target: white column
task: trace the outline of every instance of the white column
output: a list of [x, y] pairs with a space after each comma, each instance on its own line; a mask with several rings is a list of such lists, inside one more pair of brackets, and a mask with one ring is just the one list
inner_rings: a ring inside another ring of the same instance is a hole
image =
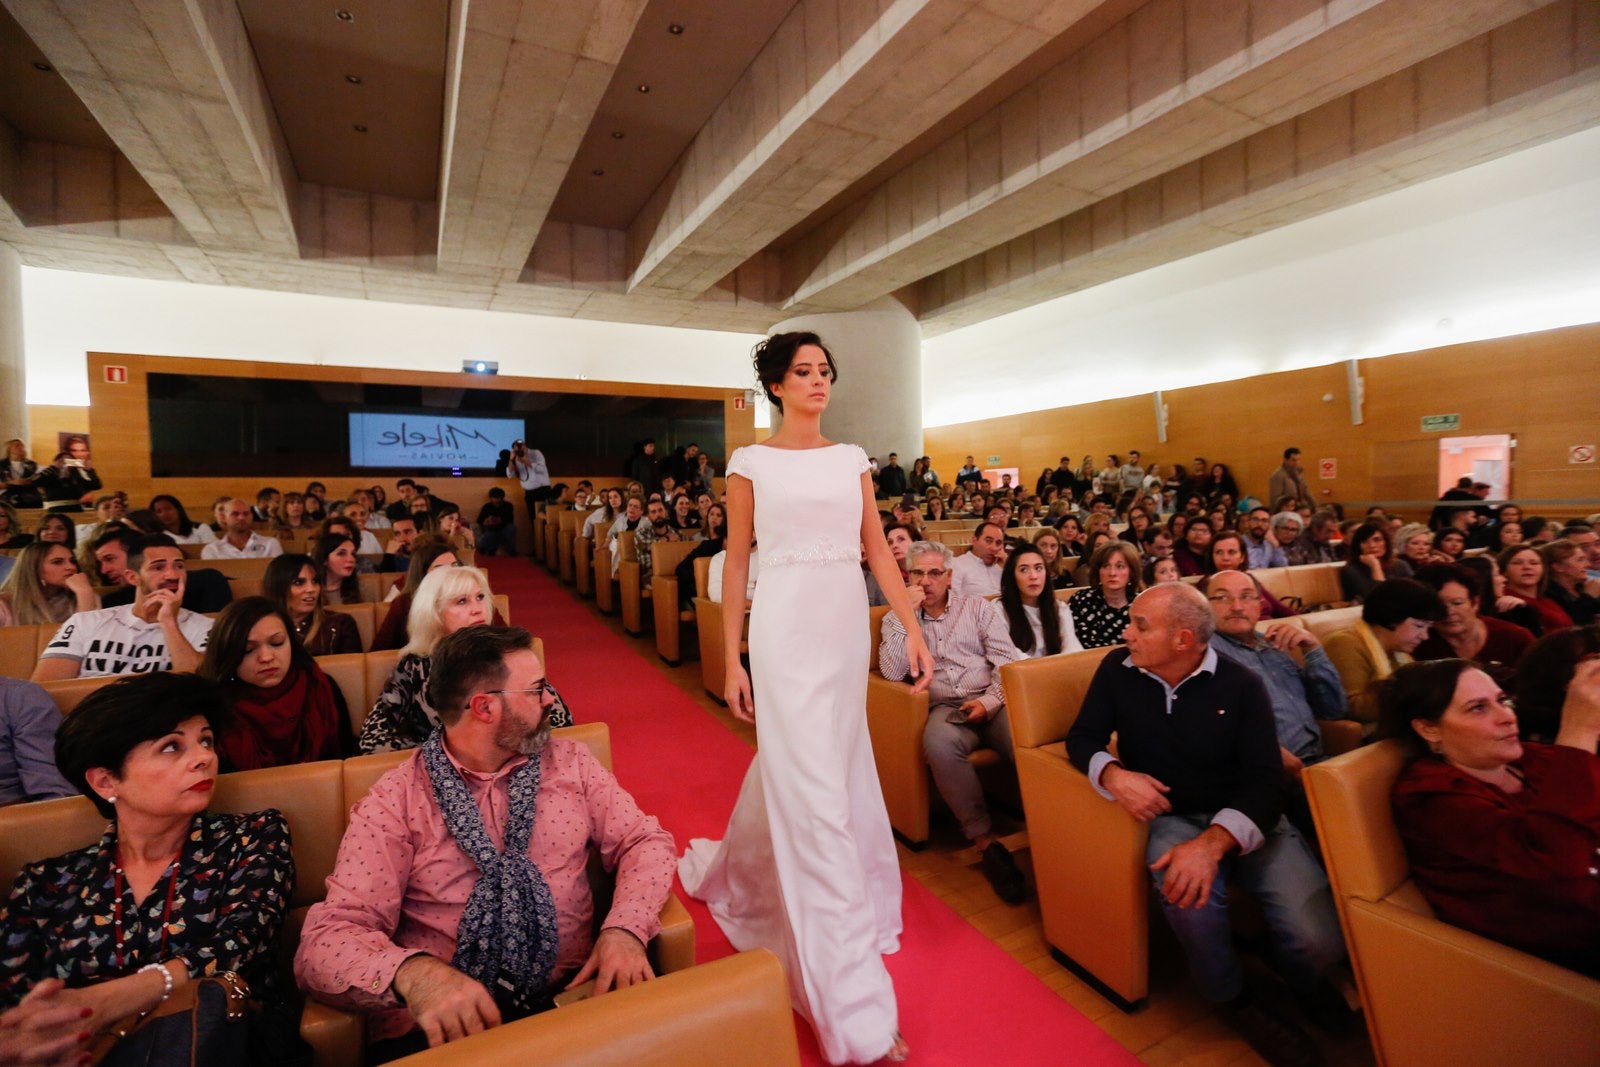
[[[823, 431], [831, 440], [859, 444], [869, 454], [883, 463], [891, 451], [899, 453], [901, 465], [909, 471], [913, 461], [923, 453], [922, 412], [922, 372], [920, 328], [913, 315], [893, 297], [885, 297], [854, 311], [800, 316], [775, 324], [770, 332], [810, 331], [817, 334], [832, 354], [840, 375], [823, 422]], [[773, 412], [774, 427], [782, 416]]]
[[23, 309], [19, 255], [9, 244], [0, 243], [0, 446], [13, 436], [29, 442], [26, 404], [23, 332]]

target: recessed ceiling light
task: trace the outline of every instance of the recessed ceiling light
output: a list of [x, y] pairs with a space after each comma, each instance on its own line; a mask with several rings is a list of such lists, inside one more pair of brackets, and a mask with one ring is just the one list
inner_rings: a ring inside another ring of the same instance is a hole
[[625, 135], [623, 131], [611, 131], [611, 138], [619, 140], [624, 139]]
[[640, 83], [637, 87], [637, 91], [641, 93], [648, 93], [651, 91], [651, 87], [647, 84]]
[[674, 35], [681, 35], [684, 31], [684, 25], [674, 23], [668, 26], [668, 33]]
[[53, 68], [49, 63], [42, 61], [37, 61], [32, 64], [35, 69], [41, 72], [52, 72]]
[[335, 9], [335, 16], [338, 20], [346, 22], [352, 22], [355, 20], [354, 16], [350, 11], [343, 9]]
[[362, 77], [355, 74], [345, 74], [345, 80], [352, 85], [358, 85], [362, 84]]
[[596, 168], [591, 171], [592, 175], [597, 177], [604, 176], [605, 170], [601, 168]]
[[353, 124], [353, 131], [360, 133], [367, 133], [369, 128], [366, 124]]

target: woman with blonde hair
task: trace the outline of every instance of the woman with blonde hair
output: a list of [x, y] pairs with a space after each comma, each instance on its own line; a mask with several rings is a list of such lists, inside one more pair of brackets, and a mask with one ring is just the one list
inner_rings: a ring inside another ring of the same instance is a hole
[[0, 588], [0, 626], [54, 624], [65, 622], [75, 612], [97, 610], [101, 604], [87, 575], [80, 571], [71, 549], [59, 542], [35, 541], [22, 549], [12, 570]]
[[[360, 754], [416, 748], [423, 744], [439, 724], [438, 713], [427, 703], [426, 692], [433, 651], [445, 636], [471, 626], [489, 625], [493, 611], [493, 596], [486, 573], [479, 568], [445, 566], [429, 571], [416, 588], [407, 617], [408, 642], [401, 650], [400, 659], [365, 722], [356, 748]], [[572, 715], [561, 696], [550, 687], [554, 699], [549, 722], [554, 727], [572, 726]]]

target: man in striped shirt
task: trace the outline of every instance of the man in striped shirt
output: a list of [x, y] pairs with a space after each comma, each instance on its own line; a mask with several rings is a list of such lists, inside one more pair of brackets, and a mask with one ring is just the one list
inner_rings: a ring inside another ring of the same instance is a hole
[[[984, 744], [1012, 762], [1012, 744], [998, 667], [1023, 657], [1010, 638], [1008, 624], [996, 603], [951, 591], [953, 555], [947, 546], [920, 540], [907, 551], [909, 594], [923, 636], [936, 662], [929, 690], [930, 713], [924, 728], [923, 746], [938, 789], [983, 858], [982, 868], [1002, 900], [1016, 905], [1026, 898], [1025, 881], [1004, 845], [994, 835], [979, 779], [967, 756]], [[905, 647], [907, 632], [892, 611], [883, 618], [879, 658], [879, 672], [890, 681], [908, 680], [910, 667]]]

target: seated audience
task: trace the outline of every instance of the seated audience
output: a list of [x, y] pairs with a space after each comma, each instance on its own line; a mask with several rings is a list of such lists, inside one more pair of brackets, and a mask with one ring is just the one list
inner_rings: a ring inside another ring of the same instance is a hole
[[0, 501], [0, 549], [21, 548], [34, 540], [34, 536], [24, 530], [19, 514], [11, 504]]
[[87, 446], [83, 445], [83, 456], [75, 455], [73, 451], [60, 452], [54, 458], [50, 466], [40, 470], [34, 480], [44, 507], [50, 511], [75, 512], [84, 510], [84, 505], [91, 496], [102, 488], [102, 482], [94, 469], [88, 465]]
[[13, 438], [6, 443], [6, 459], [0, 463], [0, 500], [18, 508], [36, 509], [44, 504], [35, 481], [38, 473], [38, 463], [27, 457], [25, 444], [19, 439]]
[[1421, 567], [1434, 563], [1450, 562], [1448, 557], [1434, 549], [1435, 533], [1425, 525], [1420, 523], [1408, 523], [1400, 527], [1395, 536], [1395, 549], [1401, 561], [1409, 565], [1413, 573]]
[[[1225, 571], [1248, 572], [1250, 568], [1245, 546], [1245, 535], [1233, 530], [1224, 530], [1215, 534], [1207, 550], [1206, 562], [1209, 574], [1215, 574]], [[1293, 616], [1299, 613], [1281, 602], [1251, 574], [1250, 581], [1254, 585], [1260, 601], [1260, 618], [1265, 619], [1279, 619]]]
[[1142, 588], [1142, 571], [1138, 553], [1126, 542], [1108, 540], [1095, 551], [1087, 565], [1087, 589], [1074, 594], [1067, 603], [1073, 619], [1075, 633], [1084, 648], [1104, 647], [1122, 642], [1130, 620], [1129, 605]]
[[1311, 517], [1298, 537], [1286, 547], [1285, 555], [1290, 565], [1342, 562], [1338, 547], [1334, 540], [1339, 531], [1337, 515], [1330, 511], [1316, 511]]
[[80, 545], [91, 541], [110, 524], [121, 520], [126, 514], [127, 509], [124, 496], [113, 493], [97, 497], [94, 502], [94, 522], [76, 525], [76, 539]]
[[282, 544], [276, 538], [263, 536], [253, 530], [254, 517], [251, 506], [243, 500], [236, 498], [228, 500], [225, 509], [226, 523], [223, 537], [204, 546], [200, 557], [207, 560], [269, 558], [282, 554]]
[[24, 680], [0, 677], [0, 806], [77, 795], [77, 791], [58, 771], [55, 760], [55, 739], [63, 716], [49, 695], [37, 684]]
[[1270, 524], [1273, 539], [1284, 549], [1284, 565], [1289, 565], [1287, 549], [1297, 541], [1303, 529], [1303, 519], [1296, 511], [1279, 509], [1273, 514]]
[[1006, 617], [1012, 642], [1026, 659], [1084, 650], [1075, 633], [1067, 601], [1055, 597], [1045, 557], [1037, 545], [1022, 542], [1015, 547], [1004, 564], [999, 602]]
[[459, 507], [453, 507], [441, 511], [435, 518], [436, 526], [433, 537], [443, 541], [459, 552], [471, 555], [476, 552], [476, 539], [471, 527], [462, 522]]
[[[418, 588], [429, 573], [441, 569], [465, 566], [456, 553], [443, 543], [430, 540], [413, 553], [405, 581], [394, 588], [388, 602], [377, 609], [385, 613], [373, 639], [371, 651], [381, 651], [404, 648], [409, 642], [408, 622], [411, 606]], [[502, 627], [508, 625], [496, 608], [492, 614], [491, 625]]]
[[1505, 590], [1508, 595], [1521, 601], [1535, 612], [1536, 623], [1531, 629], [1538, 636], [1573, 625], [1574, 621], [1560, 604], [1549, 595], [1549, 570], [1539, 549], [1531, 545], [1515, 544], [1498, 553], [1497, 563], [1506, 580]]
[[[1258, 632], [1264, 601], [1248, 575], [1238, 571], [1221, 571], [1200, 581], [1198, 587], [1210, 603], [1217, 629], [1209, 642], [1219, 656], [1244, 666], [1260, 679], [1271, 703], [1282, 764], [1288, 818], [1311, 844], [1318, 839], [1300, 775], [1305, 767], [1323, 760], [1325, 754], [1319, 720], [1345, 719], [1348, 707], [1340, 675], [1315, 635], [1294, 623], [1280, 623]], [[1289, 653], [1300, 652], [1299, 662]]]
[[[115, 528], [98, 537], [91, 546], [94, 564], [100, 572], [102, 585], [114, 587], [100, 597], [100, 607], [117, 607], [133, 603], [136, 595], [136, 576], [127, 564], [128, 557], [137, 552], [142, 536], [129, 529]], [[232, 587], [226, 575], [214, 569], [201, 567], [187, 571], [182, 606], [186, 610], [200, 614], [210, 614], [222, 610], [232, 599]]]
[[1498, 683], [1463, 659], [1409, 664], [1395, 673], [1382, 693], [1382, 735], [1404, 742], [1412, 756], [1391, 791], [1396, 827], [1406, 848], [1411, 876], [1436, 915], [1446, 922], [1595, 977], [1600, 977], [1600, 898], [1595, 871], [1600, 831], [1600, 660], [1581, 662], [1566, 691], [1554, 746], [1518, 740], [1518, 717]]
[[1513, 694], [1523, 740], [1552, 742], [1560, 731], [1561, 711], [1572, 679], [1579, 664], [1600, 657], [1600, 623], [1567, 628], [1538, 639], [1518, 661], [1514, 687], [1507, 687]]
[[276, 525], [282, 498], [280, 491], [272, 487], [262, 487], [256, 495], [256, 503], [252, 510], [253, 521], [268, 525]]
[[[251, 1013], [251, 1044], [266, 1050], [297, 1046], [298, 1012], [280, 981], [276, 950], [295, 876], [288, 825], [278, 810], [228, 815], [206, 811], [219, 767], [213, 739], [227, 721], [227, 707], [213, 686], [190, 674], [154, 674], [120, 680], [89, 695], [60, 725], [55, 748], [59, 771], [111, 821], [102, 838], [88, 847], [26, 865], [17, 877], [0, 921], [6, 964], [0, 972], [1, 1027], [28, 1026], [29, 1017], [54, 1005], [72, 1008], [70, 1020], [59, 1025], [73, 1034], [104, 1030], [123, 1018], [153, 1011], [191, 981], [230, 970], [245, 980], [259, 1009]], [[42, 1048], [54, 1038], [50, 1028], [37, 1028], [33, 1038]], [[220, 1016], [196, 1024], [223, 1026]]]
[[1085, 540], [1082, 554], [1078, 557], [1079, 561], [1073, 572], [1073, 584], [1077, 586], [1086, 586], [1090, 584], [1090, 565], [1093, 557], [1101, 545], [1114, 539], [1110, 533], [1101, 529], [1092, 529]]
[[1324, 646], [1341, 676], [1350, 710], [1350, 717], [1364, 724], [1364, 732], [1370, 735], [1378, 719], [1378, 686], [1400, 666], [1411, 661], [1411, 655], [1428, 636], [1431, 625], [1445, 614], [1434, 590], [1412, 579], [1396, 578], [1377, 585], [1363, 603], [1361, 618], [1350, 629], [1331, 634]]
[[1496, 683], [1509, 690], [1513, 686], [1521, 659], [1535, 641], [1533, 634], [1520, 626], [1481, 614], [1481, 582], [1474, 572], [1457, 564], [1436, 563], [1419, 568], [1416, 578], [1436, 591], [1442, 608], [1442, 616], [1434, 622], [1430, 635], [1414, 651], [1413, 658], [1422, 661], [1459, 658], [1469, 661], [1495, 679]]
[[945, 520], [946, 516], [946, 500], [936, 492], [929, 492], [924, 516], [928, 522]]
[[93, 611], [102, 605], [88, 576], [80, 572], [72, 551], [63, 544], [39, 541], [24, 547], [18, 555], [16, 564], [0, 586], [0, 626], [61, 624], [75, 613]]
[[646, 520], [635, 528], [635, 549], [640, 567], [641, 583], [648, 586], [652, 573], [652, 546], [658, 542], [676, 542], [685, 539], [672, 524], [667, 505], [660, 501], [652, 500], [646, 510]]
[[1129, 508], [1127, 514], [1127, 526], [1117, 536], [1121, 539], [1139, 548], [1147, 531], [1153, 527], [1153, 520], [1148, 510], [1143, 507], [1135, 505]]
[[1521, 600], [1506, 593], [1506, 578], [1500, 570], [1494, 556], [1484, 553], [1476, 555], [1464, 555], [1459, 564], [1476, 575], [1483, 594], [1480, 611], [1484, 617], [1491, 617], [1515, 624], [1537, 635], [1540, 625], [1537, 612]]
[[34, 682], [174, 670], [193, 671], [199, 664], [213, 620], [181, 607], [186, 583], [186, 566], [181, 550], [163, 534], [145, 536], [127, 557], [128, 581], [135, 586], [135, 599], [131, 604], [76, 613], [67, 620], [46, 647], [32, 675]]
[[962, 596], [989, 596], [999, 594], [1005, 541], [1004, 526], [991, 521], [981, 522], [973, 533], [970, 551], [954, 559], [951, 589]]
[[327, 516], [326, 487], [322, 482], [311, 482], [307, 486], [303, 494], [307, 517], [318, 523]]
[[313, 543], [311, 557], [320, 581], [322, 597], [326, 604], [340, 605], [362, 603], [363, 597], [358, 575], [359, 563], [356, 552], [356, 541], [347, 533], [325, 533]]
[[1271, 514], [1265, 507], [1253, 507], [1247, 514], [1244, 521], [1245, 547], [1249, 563], [1249, 569], [1256, 570], [1287, 565], [1287, 559], [1271, 527]]
[[[410, 513], [410, 501], [416, 494], [416, 482], [407, 476], [396, 480], [396, 501], [385, 508], [386, 517], [391, 520]], [[361, 520], [364, 526], [365, 517]]]
[[1056, 531], [1048, 527], [1033, 538], [1033, 544], [1039, 551], [1045, 562], [1047, 576], [1052, 590], [1072, 587], [1072, 577], [1066, 565], [1061, 537]]
[[[1000, 898], [1010, 905], [1026, 900], [1025, 880], [1005, 845], [996, 838], [977, 774], [967, 757], [984, 744], [1012, 762], [1012, 744], [998, 668], [1022, 657], [1010, 638], [1005, 616], [994, 602], [952, 590], [952, 552], [944, 545], [919, 540], [909, 550], [911, 586], [907, 589], [923, 636], [935, 658], [935, 670], [928, 690], [929, 714], [924, 727], [923, 746], [937, 789], [961, 824], [962, 831], [982, 856], [982, 870]], [[895, 612], [888, 612], [882, 620], [878, 667], [881, 676], [892, 681], [909, 680], [910, 664], [906, 650], [907, 632]]]
[[[1152, 588], [1134, 600], [1127, 649], [1109, 652], [1095, 673], [1066, 741], [1069, 758], [1103, 796], [1149, 827], [1145, 856], [1169, 924], [1188, 958], [1192, 978], [1205, 1000], [1224, 1007], [1225, 1017], [1269, 1063], [1304, 1063], [1311, 1038], [1248, 990], [1231, 931], [1230, 902], [1237, 888], [1246, 888], [1261, 903], [1275, 964], [1314, 1021], [1349, 1020], [1349, 1012], [1329, 979], [1346, 954], [1327, 878], [1299, 832], [1284, 815], [1283, 765], [1270, 698], [1262, 681], [1250, 669], [1220, 655], [1210, 643], [1215, 626], [1213, 611], [1200, 591], [1177, 582]], [[1119, 738], [1116, 756], [1108, 750], [1114, 733]]]
[[1414, 573], [1412, 565], [1407, 561], [1395, 558], [1386, 523], [1380, 520], [1366, 522], [1357, 527], [1345, 541], [1346, 561], [1339, 571], [1341, 594], [1345, 600], [1356, 602], [1363, 600], [1377, 585], [1392, 578], [1410, 578]]
[[[391, 677], [377, 698], [356, 745], [361, 754], [414, 748], [424, 743], [440, 723], [439, 714], [426, 698], [432, 653], [442, 639], [462, 629], [489, 624], [494, 600], [485, 572], [468, 567], [444, 567], [428, 572], [416, 589], [407, 619], [408, 641]], [[572, 726], [572, 715], [558, 693], [550, 686], [552, 698], [551, 723], [556, 726]]]
[[150, 509], [155, 515], [161, 527], [160, 532], [164, 532], [179, 544], [204, 544], [215, 540], [216, 536], [207, 524], [192, 522], [179, 498], [169, 494], [160, 494], [153, 497], [150, 503]]
[[699, 518], [694, 511], [692, 501], [686, 493], [675, 497], [669, 516], [672, 527], [678, 532], [680, 540], [703, 540], [700, 524]]
[[290, 492], [283, 495], [274, 524], [274, 535], [280, 538], [289, 537], [310, 537], [315, 529], [317, 521], [307, 509], [305, 497], [301, 493]]
[[[349, 534], [356, 543], [357, 555], [380, 556], [385, 553], [376, 536], [366, 525], [371, 513], [366, 504], [358, 501], [346, 502], [340, 516], [350, 524]], [[332, 531], [337, 520], [329, 517], [321, 526], [324, 533]], [[409, 518], [409, 511], [402, 510], [392, 518], [391, 522]]]
[[689, 609], [696, 595], [694, 561], [700, 558], [711, 558], [724, 551], [727, 532], [726, 510], [722, 504], [708, 502], [701, 511], [703, 535], [696, 546], [675, 568], [675, 575], [678, 585], [680, 609]]
[[1176, 562], [1169, 558], [1151, 558], [1146, 564], [1143, 571], [1144, 586], [1148, 587], [1166, 582], [1174, 582], [1182, 580]]
[[1064, 556], [1082, 558], [1085, 554], [1085, 540], [1080, 519], [1075, 514], [1066, 514], [1057, 525], [1057, 531], [1061, 538], [1062, 552]]
[[617, 580], [620, 569], [620, 554], [619, 543], [620, 535], [625, 532], [635, 532], [636, 538], [640, 528], [647, 525], [645, 517], [646, 506], [642, 497], [636, 494], [629, 496], [624, 508], [607, 532], [612, 579]]
[[1591, 579], [1600, 579], [1600, 535], [1592, 522], [1573, 522], [1566, 524], [1560, 537], [1578, 546], [1584, 552], [1587, 562], [1586, 578]]
[[1443, 556], [1448, 562], [1458, 562], [1462, 557], [1467, 546], [1467, 537], [1460, 529], [1448, 528], [1435, 533], [1434, 547], [1437, 553]]
[[265, 597], [247, 597], [230, 604], [217, 619], [197, 674], [220, 687], [233, 712], [217, 735], [217, 749], [224, 773], [342, 758], [353, 753], [354, 741], [343, 696], [292, 632], [292, 621], [279, 605]]
[[[597, 977], [596, 995], [652, 977], [644, 946], [659, 932], [659, 913], [669, 894], [676, 861], [675, 844], [655, 818], [646, 815], [581, 742], [550, 738], [559, 710], [527, 631], [473, 626], [440, 641], [426, 695], [442, 722], [416, 754], [382, 777], [353, 809], [325, 899], [310, 909], [295, 960], [295, 978], [312, 996], [346, 1009], [367, 1012], [367, 1062], [380, 1062], [547, 1009], [553, 994]], [[616, 876], [614, 896], [594, 938], [595, 902], [586, 873], [591, 849]]]
[[625, 507], [625, 500], [621, 490], [614, 487], [602, 491], [602, 503], [586, 517], [580, 535], [584, 540], [595, 541], [596, 532], [608, 530]]
[[1558, 539], [1541, 546], [1539, 550], [1548, 575], [1546, 590], [1548, 597], [1565, 612], [1575, 625], [1586, 625], [1595, 621], [1600, 612], [1600, 580], [1588, 578], [1588, 557], [1583, 548], [1569, 540]]
[[355, 620], [345, 613], [324, 610], [322, 576], [323, 571], [312, 556], [298, 553], [284, 553], [268, 564], [262, 583], [262, 594], [283, 612], [291, 633], [312, 656], [359, 653], [363, 651], [359, 628]]

